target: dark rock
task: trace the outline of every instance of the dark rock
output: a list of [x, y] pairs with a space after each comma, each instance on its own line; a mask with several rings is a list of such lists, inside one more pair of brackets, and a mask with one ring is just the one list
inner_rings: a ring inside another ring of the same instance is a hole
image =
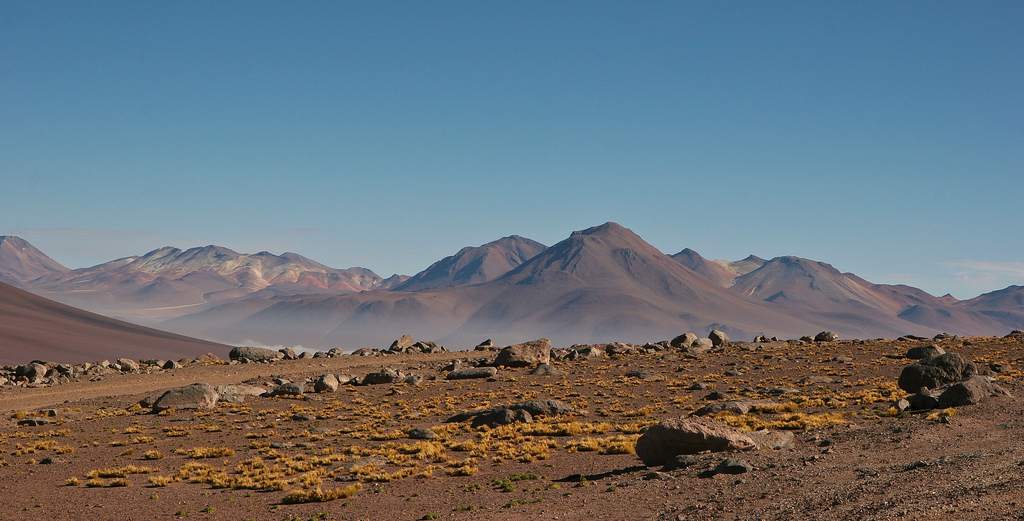
[[181, 364], [173, 360], [169, 360], [160, 367], [165, 370], [178, 369], [183, 367]]
[[306, 413], [296, 413], [292, 415], [292, 420], [297, 421], [313, 421], [314, 417]]
[[435, 432], [429, 429], [421, 428], [413, 428], [406, 433], [410, 439], [424, 440], [428, 440], [433, 439], [437, 436]]
[[1015, 329], [1003, 337], [1004, 338], [1024, 338], [1024, 330], [1016, 329]]
[[558, 400], [533, 400], [481, 410], [464, 412], [452, 416], [445, 420], [446, 423], [459, 422], [466, 421], [479, 415], [496, 411], [500, 409], [519, 410], [523, 410], [527, 412], [532, 416], [551, 416], [565, 414], [582, 414], [582, 412]]
[[677, 455], [665, 463], [662, 469], [663, 472], [668, 472], [676, 470], [679, 470], [691, 467], [700, 463], [700, 461], [697, 457], [687, 454], [685, 455]]
[[975, 404], [986, 398], [994, 396], [1010, 396], [1009, 392], [992, 382], [985, 376], [974, 376], [968, 379], [949, 386], [938, 398], [936, 408], [943, 408], [955, 407]]
[[911, 348], [905, 353], [905, 358], [916, 360], [921, 360], [941, 355], [946, 353], [945, 350], [938, 346], [934, 345], [929, 345], [925, 346], [919, 346]]
[[532, 415], [528, 412], [522, 409], [497, 408], [497, 409], [476, 415], [470, 425], [475, 428], [482, 426], [493, 427], [515, 423], [528, 423], [532, 421]]
[[740, 474], [749, 472], [753, 470], [753, 466], [741, 459], [734, 459], [730, 458], [722, 461], [714, 468], [713, 472], [716, 474]]
[[300, 382], [290, 382], [279, 385], [272, 390], [269, 396], [298, 396], [304, 394], [304, 384]]
[[974, 364], [967, 362], [961, 355], [954, 353], [947, 353], [921, 360], [904, 368], [899, 376], [898, 383], [900, 388], [908, 392], [916, 392], [922, 388], [933, 389], [968, 378], [977, 372]]
[[906, 400], [909, 405], [909, 410], [917, 411], [934, 409], [938, 403], [937, 397], [933, 395], [934, 391], [925, 390], [924, 392], [918, 392], [907, 397]]
[[813, 342], [832, 342], [836, 341], [840, 337], [836, 333], [829, 331], [823, 331], [814, 336]]
[[640, 369], [634, 369], [627, 372], [623, 375], [627, 377], [636, 378], [642, 380], [655, 380], [661, 376], [657, 373], [648, 369]]

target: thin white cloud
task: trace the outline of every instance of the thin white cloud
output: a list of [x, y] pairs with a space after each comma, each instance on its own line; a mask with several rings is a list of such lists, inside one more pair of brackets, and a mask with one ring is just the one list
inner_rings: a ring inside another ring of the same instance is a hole
[[1024, 282], [1024, 262], [1019, 261], [1003, 262], [986, 261], [969, 259], [945, 261], [944, 264], [953, 268], [962, 268], [961, 272], [965, 274], [972, 272], [976, 275], [981, 276], [1004, 278], [1017, 278], [1020, 282]]
[[54, 235], [80, 237], [109, 237], [140, 236], [155, 235], [154, 231], [149, 229], [119, 230], [82, 229], [68, 228], [45, 228], [43, 229], [19, 229], [11, 230], [11, 233], [22, 235]]

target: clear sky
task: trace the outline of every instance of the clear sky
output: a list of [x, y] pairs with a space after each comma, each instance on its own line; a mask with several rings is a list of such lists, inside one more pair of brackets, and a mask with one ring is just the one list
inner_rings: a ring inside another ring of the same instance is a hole
[[551, 245], [575, 230], [611, 221], [627, 226], [669, 255], [689, 246], [708, 258], [793, 255], [823, 261], [876, 282], [908, 284], [965, 299], [1024, 280], [1024, 2], [632, 2], [184, 2], [60, 2], [8, 0], [0, 5], [0, 234], [19, 235], [69, 267], [83, 267], [165, 246], [222, 245], [242, 252], [293, 251], [335, 267], [364, 266], [384, 275], [414, 273], [461, 248], [516, 233]]

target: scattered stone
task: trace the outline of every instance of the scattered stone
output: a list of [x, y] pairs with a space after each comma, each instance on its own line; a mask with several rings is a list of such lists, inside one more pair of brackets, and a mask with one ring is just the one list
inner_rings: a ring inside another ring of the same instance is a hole
[[708, 338], [712, 343], [713, 347], [721, 347], [727, 345], [729, 342], [729, 338], [727, 334], [721, 331], [717, 330], [713, 330], [708, 334]]
[[219, 398], [219, 394], [214, 387], [206, 383], [196, 383], [183, 387], [167, 391], [153, 403], [152, 410], [158, 412], [172, 408], [177, 410], [192, 409], [209, 409], [214, 407]]
[[173, 360], [169, 360], [160, 367], [165, 370], [178, 369], [183, 367], [181, 364]]
[[831, 359], [832, 361], [842, 363], [849, 363], [854, 361], [854, 358], [846, 356], [836, 356]]
[[528, 411], [521, 409], [511, 409], [502, 407], [497, 409], [479, 414], [475, 416], [471, 424], [473, 428], [484, 426], [493, 427], [515, 423], [528, 423], [533, 421], [532, 415]]
[[946, 353], [946, 351], [940, 347], [935, 345], [929, 345], [927, 346], [920, 346], [911, 348], [905, 353], [905, 357], [909, 359], [918, 360], [925, 359], [941, 355]]
[[813, 342], [833, 342], [839, 339], [838, 334], [830, 331], [823, 331], [814, 336]]
[[712, 471], [715, 474], [741, 474], [749, 472], [753, 470], [753, 466], [741, 459], [728, 458], [719, 463]]
[[706, 383], [700, 382], [696, 382], [687, 387], [687, 390], [705, 390], [709, 388], [709, 385]]
[[450, 417], [444, 421], [447, 423], [460, 422], [469, 420], [478, 415], [492, 412], [500, 409], [519, 410], [524, 410], [532, 416], [552, 416], [564, 414], [583, 414], [583, 412], [570, 406], [559, 400], [532, 400], [508, 405], [473, 411], [463, 412]]
[[532, 370], [527, 373], [531, 375], [548, 376], [561, 376], [566, 374], [566, 372], [561, 370], [556, 369], [552, 366], [548, 364], [540, 364]]
[[414, 386], [418, 386], [422, 384], [424, 380], [424, 377], [420, 375], [411, 375], [405, 379], [403, 383]]
[[294, 360], [300, 357], [296, 353], [293, 348], [289, 347], [285, 347], [277, 350], [285, 356], [282, 357], [286, 360]]
[[1004, 338], [1024, 338], [1024, 330], [1016, 329], [1015, 329], [1003, 337]]
[[714, 347], [713, 341], [708, 338], [697, 338], [686, 350], [687, 353], [695, 354], [699, 355], [704, 354]]
[[44, 418], [36, 417], [31, 417], [29, 418], [25, 418], [17, 422], [17, 426], [42, 426], [51, 424], [52, 420]]
[[333, 392], [337, 391], [339, 385], [339, 381], [335, 375], [331, 374], [326, 374], [318, 377], [314, 383], [313, 390], [318, 393], [325, 392]]
[[664, 464], [662, 471], [667, 472], [684, 469], [701, 463], [699, 459], [692, 455], [686, 454], [684, 455], [677, 455]]
[[314, 417], [306, 413], [296, 413], [292, 415], [292, 420], [297, 421], [313, 421]]
[[642, 380], [657, 380], [660, 376], [659, 374], [651, 370], [647, 369], [634, 369], [625, 373], [625, 377], [636, 378]]
[[473, 379], [484, 378], [489, 378], [494, 376], [498, 373], [496, 367], [470, 367], [456, 370], [450, 373], [446, 376], [447, 380]]
[[550, 363], [551, 348], [551, 341], [545, 338], [533, 341], [509, 346], [502, 349], [498, 354], [493, 364], [494, 366], [515, 367], [526, 367], [541, 364], [546, 364]]
[[670, 481], [675, 480], [675, 477], [665, 472], [657, 471], [651, 471], [644, 475], [643, 478], [645, 480], [653, 480]]
[[475, 346], [474, 351], [487, 351], [492, 350], [496, 347], [491, 339], [487, 339]]
[[695, 454], [705, 451], [717, 452], [751, 450], [757, 448], [756, 442], [746, 434], [719, 421], [705, 418], [679, 418], [666, 420], [650, 427], [641, 435], [636, 444], [636, 453], [647, 467], [663, 465], [681, 454]]
[[933, 340], [937, 341], [948, 340], [955, 340], [957, 337], [948, 333], [944, 332], [938, 334], [933, 337]]
[[929, 390], [925, 389], [921, 392], [915, 393], [907, 397], [906, 399], [909, 405], [909, 410], [913, 411], [917, 411], [934, 409], [938, 403], [936, 393], [934, 390]]

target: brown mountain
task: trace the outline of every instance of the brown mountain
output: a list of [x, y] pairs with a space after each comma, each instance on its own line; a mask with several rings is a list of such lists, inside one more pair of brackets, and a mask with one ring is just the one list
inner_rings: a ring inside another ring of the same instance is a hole
[[241, 254], [226, 248], [213, 245], [185, 250], [168, 247], [157, 249], [139, 257], [129, 257], [86, 268], [49, 274], [33, 281], [25, 287], [39, 294], [72, 305], [109, 315], [125, 317], [140, 323], [152, 323], [201, 309], [213, 303], [229, 301], [262, 291], [260, 295], [357, 292], [378, 287], [384, 280], [371, 271], [363, 268], [334, 269], [294, 253], [286, 253], [280, 256], [265, 252], [254, 254]]
[[19, 287], [24, 287], [28, 282], [47, 275], [61, 274], [70, 270], [58, 263], [21, 238], [12, 236], [0, 236], [0, 282], [6, 283]]
[[612, 222], [601, 226], [579, 231], [495, 280], [481, 284], [416, 291], [378, 291], [336, 296], [283, 297], [255, 302], [249, 298], [167, 322], [166, 327], [231, 341], [252, 338], [268, 343], [300, 343], [308, 347], [358, 347], [383, 345], [404, 332], [419, 338], [439, 339], [456, 347], [468, 347], [485, 338], [507, 343], [544, 335], [556, 342], [638, 341], [670, 337], [688, 330], [704, 333], [715, 327], [743, 337], [763, 332], [810, 332], [817, 326], [798, 318], [790, 317], [733, 294], [652, 247], [629, 230]]
[[690, 248], [686, 248], [671, 257], [688, 268], [710, 280], [724, 287], [732, 286], [734, 279], [743, 274], [722, 263], [708, 260]]
[[125, 357], [136, 359], [168, 359], [193, 358], [208, 351], [224, 359], [231, 346], [200, 340], [124, 322], [71, 307], [33, 294], [0, 282], [0, 364], [23, 364], [37, 359], [65, 363], [78, 363]]
[[444, 287], [483, 283], [496, 279], [537, 255], [546, 248], [543, 244], [517, 235], [513, 235], [476, 247], [465, 247], [454, 255], [446, 257], [405, 281], [391, 288], [400, 291], [414, 291]]

